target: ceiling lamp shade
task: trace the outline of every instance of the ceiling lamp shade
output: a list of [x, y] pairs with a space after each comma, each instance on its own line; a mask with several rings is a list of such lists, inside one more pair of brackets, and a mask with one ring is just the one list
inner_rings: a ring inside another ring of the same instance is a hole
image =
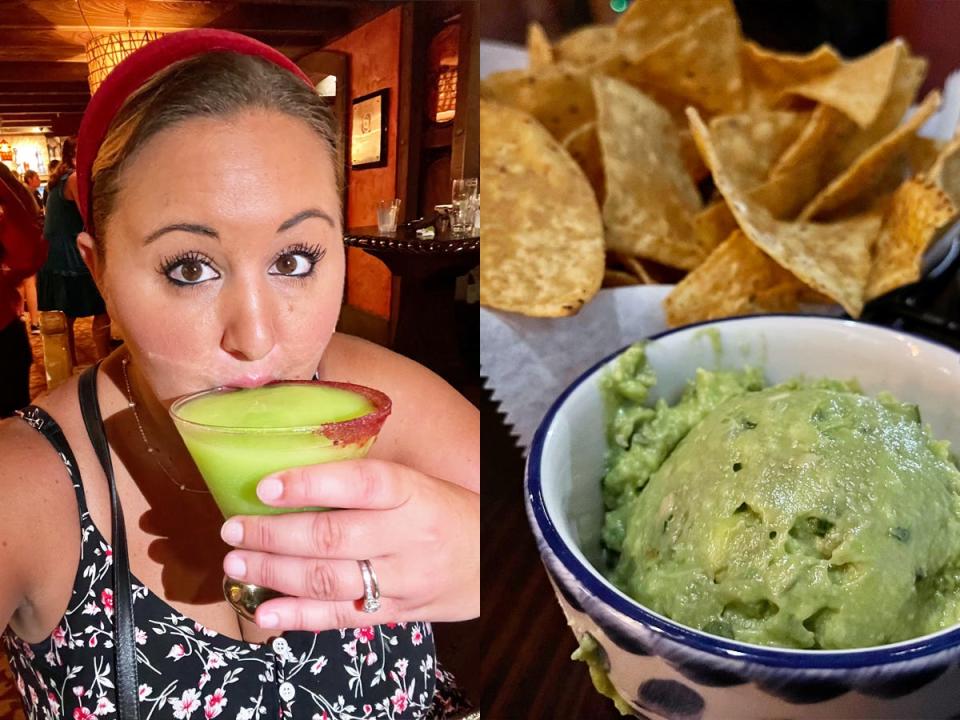
[[88, 65], [88, 79], [91, 95], [95, 93], [102, 82], [115, 66], [136, 50], [164, 34], [156, 31], [142, 30], [137, 31], [129, 30], [95, 37], [87, 44], [85, 49]]

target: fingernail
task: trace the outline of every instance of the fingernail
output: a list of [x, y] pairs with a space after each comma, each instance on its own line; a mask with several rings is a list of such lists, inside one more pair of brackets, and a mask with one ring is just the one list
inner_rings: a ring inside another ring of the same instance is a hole
[[221, 537], [226, 543], [235, 545], [241, 542], [243, 538], [243, 528], [240, 522], [230, 520], [223, 525], [221, 531]]
[[257, 488], [257, 494], [261, 500], [268, 501], [277, 499], [283, 494], [283, 483], [277, 476], [270, 476], [260, 481]]
[[259, 615], [259, 619], [258, 623], [261, 628], [276, 628], [279, 624], [279, 616], [274, 613], [264, 613]]
[[246, 563], [240, 558], [233, 555], [227, 555], [224, 562], [224, 570], [227, 575], [235, 579], [243, 579], [246, 574]]

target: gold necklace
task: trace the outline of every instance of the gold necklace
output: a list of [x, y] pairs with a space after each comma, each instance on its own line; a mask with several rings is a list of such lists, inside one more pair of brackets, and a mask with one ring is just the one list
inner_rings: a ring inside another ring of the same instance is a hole
[[129, 358], [123, 358], [121, 361], [127, 396], [128, 406], [132, 409], [139, 432], [148, 454], [152, 455], [157, 466], [169, 480], [182, 491], [199, 494], [209, 494], [209, 490], [189, 488], [179, 481], [175, 479], [160, 461], [158, 448], [151, 445], [148, 440], [142, 423], [137, 410], [137, 406], [134, 400], [128, 373], [127, 366], [129, 362]]

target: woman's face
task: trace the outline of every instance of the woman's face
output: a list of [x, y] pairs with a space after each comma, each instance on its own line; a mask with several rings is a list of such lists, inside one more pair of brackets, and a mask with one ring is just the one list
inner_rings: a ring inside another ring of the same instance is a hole
[[336, 180], [329, 153], [320, 137], [304, 122], [270, 110], [248, 110], [227, 118], [186, 120], [152, 137], [131, 160], [120, 177], [121, 188], [107, 228], [105, 263], [94, 271], [111, 317], [119, 325], [136, 364], [162, 401], [203, 388], [221, 385], [255, 386], [277, 379], [311, 378], [334, 330], [341, 304], [344, 274], [344, 256]]

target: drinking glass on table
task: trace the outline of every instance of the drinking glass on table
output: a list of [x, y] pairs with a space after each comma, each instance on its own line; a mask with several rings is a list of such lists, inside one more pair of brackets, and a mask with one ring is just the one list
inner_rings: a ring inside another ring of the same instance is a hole
[[401, 203], [401, 199], [393, 199], [391, 200], [382, 200], [378, 201], [377, 212], [377, 218], [378, 228], [380, 232], [392, 233], [396, 231]]
[[[225, 519], [238, 515], [258, 515], [328, 510], [324, 508], [287, 509], [268, 506], [257, 498], [256, 487], [263, 477], [283, 469], [365, 457], [391, 410], [391, 400], [379, 390], [351, 384], [321, 381], [280, 381], [257, 388], [220, 387], [184, 396], [171, 404], [170, 413], [179, 432]], [[224, 576], [224, 595], [240, 616], [253, 621], [256, 608], [264, 601], [281, 596], [276, 591]]]
[[451, 200], [453, 207], [451, 215], [453, 233], [457, 235], [464, 235], [472, 232], [479, 201], [479, 187], [477, 178], [457, 178], [452, 181], [452, 193]]

